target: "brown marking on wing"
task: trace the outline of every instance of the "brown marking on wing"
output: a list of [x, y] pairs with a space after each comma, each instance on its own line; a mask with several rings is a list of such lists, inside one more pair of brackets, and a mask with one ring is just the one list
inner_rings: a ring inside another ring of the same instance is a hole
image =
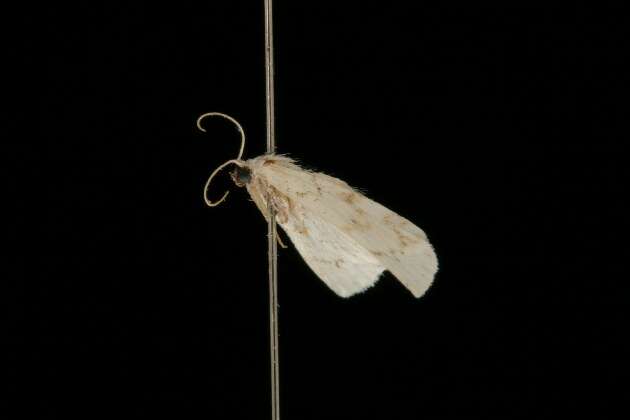
[[399, 241], [401, 243], [402, 247], [405, 247], [411, 244], [415, 244], [419, 242], [419, 240], [410, 235], [407, 234], [402, 232], [398, 229], [396, 225], [391, 225], [392, 229], [395, 233], [396, 234]]
[[342, 259], [336, 259], [334, 263], [337, 268], [340, 268], [341, 266], [345, 261]]
[[276, 162], [277, 160], [272, 157], [266, 157], [263, 162], [262, 164], [263, 166], [267, 166], [272, 164]]
[[311, 173], [312, 182], [315, 186], [317, 190], [317, 193], [320, 197], [322, 194], [322, 189], [318, 182], [317, 177], [315, 173]]
[[349, 204], [354, 211], [361, 217], [365, 215], [366, 213], [364, 209], [360, 207], [359, 199], [362, 197], [357, 193], [352, 191], [350, 192], [343, 192], [339, 193], [340, 198], [345, 202]]
[[422, 238], [421, 235], [415, 235], [404, 233], [397, 227], [405, 225], [410, 223], [404, 219], [395, 221], [392, 220], [393, 216], [390, 214], [386, 214], [383, 218], [383, 223], [391, 228], [396, 235], [402, 247], [406, 247], [411, 244], [419, 243]]
[[387, 250], [388, 255], [397, 261], [400, 262], [400, 260], [396, 255], [398, 250], [391, 248]]
[[353, 204], [356, 200], [357, 198], [355, 193], [353, 192], [340, 192], [339, 195], [343, 201], [344, 201], [349, 204]]
[[347, 231], [348, 232], [354, 230], [366, 230], [370, 228], [372, 226], [367, 220], [362, 222], [363, 221], [358, 220], [355, 218], [350, 218], [350, 223], [343, 226], [343, 230]]

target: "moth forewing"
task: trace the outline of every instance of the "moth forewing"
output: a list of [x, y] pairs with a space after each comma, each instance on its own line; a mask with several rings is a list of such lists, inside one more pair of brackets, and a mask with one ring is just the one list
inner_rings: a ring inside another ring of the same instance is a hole
[[251, 171], [251, 181], [246, 186], [253, 200], [267, 219], [267, 196], [271, 200], [278, 222], [290, 238], [308, 265], [331, 289], [341, 296], [347, 297], [364, 290], [374, 284], [386, 268], [417, 297], [422, 296], [431, 284], [438, 267], [436, 256], [423, 231], [409, 221], [350, 187], [343, 181], [325, 174], [302, 169], [288, 157], [275, 155], [265, 155], [246, 161], [247, 166]]

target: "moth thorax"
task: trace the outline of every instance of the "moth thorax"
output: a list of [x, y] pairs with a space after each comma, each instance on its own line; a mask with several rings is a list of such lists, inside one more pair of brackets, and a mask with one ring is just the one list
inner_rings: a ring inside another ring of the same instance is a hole
[[248, 167], [244, 166], [242, 167], [237, 165], [233, 171], [231, 172], [231, 176], [236, 185], [240, 187], [247, 185], [251, 180], [252, 176], [251, 171]]

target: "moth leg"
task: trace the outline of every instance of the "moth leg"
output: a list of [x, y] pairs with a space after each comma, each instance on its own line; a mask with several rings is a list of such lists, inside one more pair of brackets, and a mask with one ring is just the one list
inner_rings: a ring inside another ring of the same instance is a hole
[[277, 231], [276, 234], [276, 239], [278, 243], [281, 247], [286, 249], [287, 247], [283, 242], [280, 237], [279, 231]]
[[[274, 218], [280, 223], [285, 223], [288, 219], [287, 211], [289, 206], [287, 198], [275, 189], [270, 189], [264, 181], [258, 178], [256, 182], [252, 182], [247, 185], [248, 192], [265, 219], [269, 223], [271, 217], [267, 203], [267, 197], [269, 197], [274, 214]], [[288, 248], [286, 246], [280, 237], [279, 233], [276, 234], [276, 239], [279, 245], [283, 248]], [[268, 190], [268, 194], [263, 193]]]
[[288, 198], [272, 187], [270, 187], [269, 192], [269, 198], [277, 220], [279, 223], [283, 224], [287, 223], [289, 219], [290, 205]]
[[266, 185], [260, 179], [256, 179], [255, 182], [251, 182], [247, 185], [247, 189], [252, 199], [267, 222], [269, 222], [270, 218], [269, 211], [264, 193], [266, 190]]

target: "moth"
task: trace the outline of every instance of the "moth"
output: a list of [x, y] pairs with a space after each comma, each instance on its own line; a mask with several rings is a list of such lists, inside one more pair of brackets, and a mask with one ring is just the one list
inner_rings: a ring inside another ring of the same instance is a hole
[[204, 199], [207, 205], [213, 207], [224, 201], [229, 192], [225, 192], [220, 200], [213, 202], [207, 198], [207, 192], [213, 178], [227, 165], [235, 165], [231, 178], [238, 187], [245, 187], [254, 202], [268, 222], [272, 216], [282, 228], [313, 272], [333, 291], [341, 297], [350, 297], [374, 285], [384, 271], [388, 270], [416, 297], [421, 297], [431, 285], [438, 268], [437, 257], [424, 232], [408, 220], [367, 197], [341, 180], [322, 173], [303, 169], [292, 159], [284, 155], [266, 154], [247, 160], [241, 160], [245, 143], [245, 134], [241, 125], [233, 118], [225, 114], [214, 112], [201, 115], [197, 121], [197, 127], [205, 132], [200, 123], [206, 117], [217, 116], [225, 118], [235, 124], [241, 134], [241, 144], [238, 158], [227, 161], [215, 169], [204, 186]]

